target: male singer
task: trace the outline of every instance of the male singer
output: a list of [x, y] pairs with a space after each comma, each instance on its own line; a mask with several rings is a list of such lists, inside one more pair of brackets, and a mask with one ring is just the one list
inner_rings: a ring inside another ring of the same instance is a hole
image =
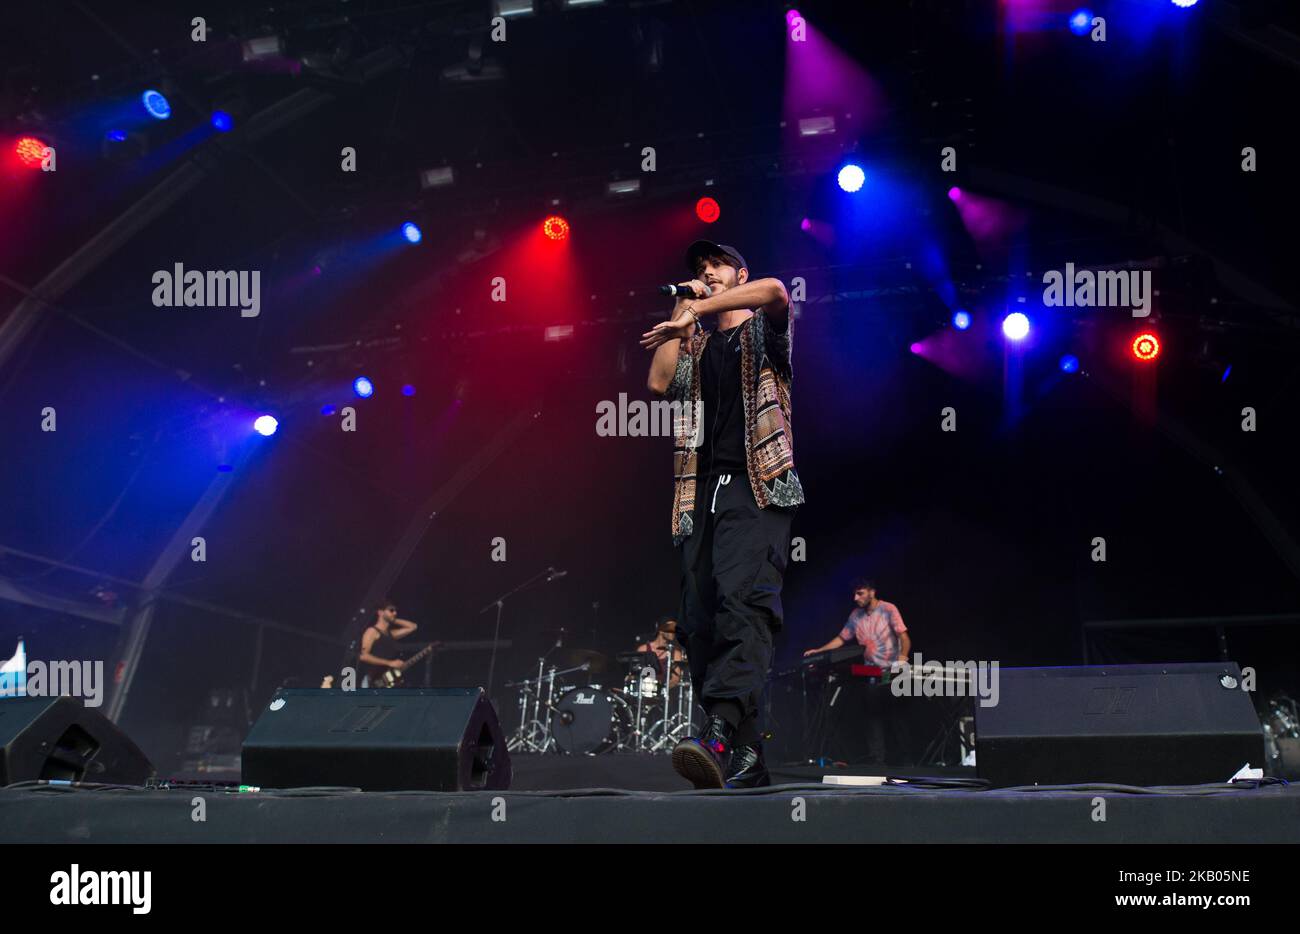
[[[757, 709], [773, 655], [773, 636], [783, 625], [780, 593], [787, 562], [792, 518], [805, 496], [794, 468], [790, 430], [791, 319], [787, 289], [775, 277], [751, 281], [746, 261], [733, 247], [700, 239], [687, 248], [686, 264], [694, 278], [682, 284], [692, 293], [676, 300], [670, 318], [643, 335], [641, 345], [653, 351], [648, 389], [682, 404], [682, 412], [703, 412], [701, 433], [691, 419], [678, 419], [675, 427], [672, 532], [682, 560], [682, 606], [680, 615], [695, 692], [709, 716], [701, 734], [679, 742], [671, 755], [674, 769], [698, 788], [743, 788], [770, 785], [760, 738]], [[700, 321], [715, 316], [716, 328], [706, 333]]]

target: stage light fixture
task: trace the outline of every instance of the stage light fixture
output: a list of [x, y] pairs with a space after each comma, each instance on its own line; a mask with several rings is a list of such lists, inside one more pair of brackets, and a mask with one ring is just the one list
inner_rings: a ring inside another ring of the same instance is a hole
[[963, 310], [957, 310], [952, 317], [952, 323], [954, 327], [960, 330], [965, 330], [969, 328], [971, 324], [971, 317], [969, 313]]
[[1071, 15], [1069, 19], [1069, 26], [1071, 31], [1077, 35], [1085, 35], [1090, 31], [1092, 23], [1093, 15], [1091, 11], [1084, 8], [1080, 8]]
[[358, 376], [353, 383], [353, 389], [355, 394], [361, 398], [368, 398], [374, 394], [374, 387], [372, 381], [368, 378], [364, 376]]
[[15, 144], [14, 151], [21, 163], [26, 167], [36, 169], [40, 168], [50, 147], [46, 143], [35, 137], [25, 136], [18, 139]]
[[798, 122], [798, 128], [801, 137], [810, 137], [830, 135], [835, 134], [835, 121], [833, 116], [817, 116], [813, 117], [801, 118]]
[[411, 244], [418, 244], [422, 239], [422, 233], [419, 227], [415, 224], [411, 222], [406, 222], [402, 224], [401, 231], [403, 238]]
[[269, 35], [245, 40], [241, 46], [243, 62], [248, 62], [281, 56], [284, 50], [283, 40], [279, 37], [274, 35]]
[[416, 392], [415, 386], [411, 384], [404, 384], [401, 390], [403, 396], [409, 397], [413, 397]]
[[552, 240], [559, 241], [567, 239], [570, 229], [568, 222], [562, 217], [558, 215], [551, 215], [544, 220], [543, 227], [543, 232], [546, 237]]
[[1013, 312], [1005, 317], [1002, 323], [1002, 329], [1004, 336], [1013, 341], [1020, 341], [1028, 335], [1030, 328], [1029, 318], [1021, 312]]
[[171, 114], [171, 105], [165, 96], [156, 90], [150, 89], [143, 92], [141, 102], [149, 116], [158, 120], [164, 120], [169, 118]]
[[1154, 361], [1160, 354], [1160, 344], [1156, 335], [1151, 332], [1143, 332], [1134, 338], [1131, 345], [1132, 354], [1138, 361], [1147, 362]]
[[1180, 8], [1186, 9], [1195, 5], [1199, 0], [1172, 0], [1174, 5]]
[[493, 0], [492, 6], [495, 14], [506, 18], [534, 14], [533, 0]]
[[947, 193], [948, 197], [954, 202], [960, 199], [962, 195], [961, 189], [957, 186], [951, 186]]
[[630, 179], [614, 180], [607, 182], [606, 189], [607, 196], [612, 197], [627, 197], [639, 194], [641, 189], [640, 179]]
[[705, 223], [714, 223], [720, 218], [720, 207], [717, 201], [711, 197], [703, 197], [698, 200], [695, 206], [695, 212], [698, 219]]
[[861, 167], [855, 164], [848, 164], [840, 169], [837, 178], [839, 187], [846, 192], [852, 193], [860, 190], [865, 180], [865, 172]]
[[450, 167], [438, 167], [424, 170], [420, 174], [420, 180], [421, 188], [425, 190], [437, 187], [444, 187], [454, 183], [454, 170]]
[[267, 413], [256, 418], [253, 424], [254, 430], [259, 434], [265, 437], [272, 436], [277, 430], [279, 421]]
[[219, 132], [228, 132], [233, 129], [233, 117], [225, 111], [217, 110], [212, 113], [210, 121], [213, 128]]
[[1074, 373], [1078, 371], [1079, 365], [1079, 361], [1077, 357], [1070, 354], [1066, 354], [1061, 357], [1059, 363], [1059, 368], [1066, 373]]

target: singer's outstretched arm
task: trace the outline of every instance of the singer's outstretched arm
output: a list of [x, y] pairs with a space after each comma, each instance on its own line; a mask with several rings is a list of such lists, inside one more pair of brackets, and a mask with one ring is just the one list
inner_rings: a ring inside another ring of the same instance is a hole
[[753, 309], [756, 313], [764, 315], [777, 332], [783, 332], [788, 325], [789, 301], [786, 286], [777, 278], [765, 278], [731, 287], [706, 298], [688, 299], [674, 309], [674, 315], [670, 320], [657, 324], [642, 336], [641, 345], [657, 352], [665, 345], [688, 335], [697, 318], [732, 311]]
[[752, 309], [756, 312], [765, 314], [778, 330], [783, 329], [788, 315], [789, 301], [786, 288], [780, 279], [769, 277], [740, 284], [712, 296], [688, 302], [695, 314], [701, 317], [733, 310]]

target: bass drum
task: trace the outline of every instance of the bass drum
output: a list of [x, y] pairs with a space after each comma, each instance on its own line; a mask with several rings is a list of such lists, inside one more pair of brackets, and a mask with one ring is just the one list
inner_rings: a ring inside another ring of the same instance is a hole
[[569, 688], [557, 703], [552, 719], [552, 735], [559, 750], [569, 754], [595, 755], [609, 751], [631, 734], [633, 717], [631, 710], [625, 700], [616, 692], [597, 685]]

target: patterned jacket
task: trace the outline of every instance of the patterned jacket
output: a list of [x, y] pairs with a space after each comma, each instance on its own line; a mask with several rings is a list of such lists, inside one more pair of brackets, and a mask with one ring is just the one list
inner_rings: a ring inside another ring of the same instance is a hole
[[[741, 329], [741, 374], [748, 475], [757, 506], [793, 507], [804, 502], [804, 494], [794, 466], [792, 446], [790, 388], [792, 379], [791, 350], [794, 315], [791, 309], [784, 332], [776, 332], [765, 314], [757, 310]], [[682, 544], [692, 533], [697, 480], [696, 427], [687, 420], [677, 420], [674, 432], [674, 490], [672, 528], [673, 545]], [[697, 328], [689, 344], [689, 353], [681, 353], [666, 396], [672, 401], [690, 405], [689, 411], [701, 411], [700, 361], [710, 335]]]

